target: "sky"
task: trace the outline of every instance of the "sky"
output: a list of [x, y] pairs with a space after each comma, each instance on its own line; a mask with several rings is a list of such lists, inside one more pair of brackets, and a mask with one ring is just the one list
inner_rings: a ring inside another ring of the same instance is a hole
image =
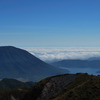
[[20, 47], [100, 47], [100, 0], [0, 0], [0, 46], [10, 45]]

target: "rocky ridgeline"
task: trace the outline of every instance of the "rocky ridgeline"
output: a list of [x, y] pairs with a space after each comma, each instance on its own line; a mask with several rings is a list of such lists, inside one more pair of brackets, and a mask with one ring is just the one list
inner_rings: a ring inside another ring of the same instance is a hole
[[41, 93], [40, 97], [37, 98], [37, 100], [46, 100], [50, 98], [51, 97], [53, 97], [60, 93], [63, 89], [75, 79], [76, 75], [70, 74], [69, 75], [65, 74], [67, 75], [58, 76], [51, 78], [45, 85]]

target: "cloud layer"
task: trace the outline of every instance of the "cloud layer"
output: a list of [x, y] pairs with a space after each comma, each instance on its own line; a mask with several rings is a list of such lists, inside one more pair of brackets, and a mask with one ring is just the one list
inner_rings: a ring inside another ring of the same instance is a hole
[[43, 47], [45, 48], [41, 47], [25, 47], [27, 48], [23, 48], [26, 50], [30, 52], [30, 53], [44, 61], [50, 61], [51, 62], [56, 60], [71, 59], [87, 59], [93, 57], [100, 57], [100, 47]]

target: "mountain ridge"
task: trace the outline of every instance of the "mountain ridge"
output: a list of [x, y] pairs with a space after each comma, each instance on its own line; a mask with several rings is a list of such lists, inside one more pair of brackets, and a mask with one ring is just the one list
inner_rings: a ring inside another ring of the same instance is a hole
[[[27, 93], [26, 94], [24, 98], [21, 100], [68, 100], [66, 99], [71, 100], [99, 100], [100, 98], [100, 76], [97, 76], [89, 75], [86, 73], [79, 73], [75, 74], [69, 74], [59, 75], [52, 77], [47, 78], [43, 80], [38, 83]], [[63, 88], [62, 86], [63, 83]]]
[[38, 81], [46, 77], [59, 74], [65, 73], [69, 72], [66, 70], [66, 71], [52, 66], [44, 62], [38, 58], [34, 56], [27, 51], [22, 49], [11, 46], [1, 46], [0, 49], [0, 76], [1, 80], [3, 78], [21, 78], [32, 81]]
[[73, 68], [100, 68], [100, 60], [81, 60], [77, 59], [79, 60], [63, 60], [56, 62], [50, 64], [57, 67]]

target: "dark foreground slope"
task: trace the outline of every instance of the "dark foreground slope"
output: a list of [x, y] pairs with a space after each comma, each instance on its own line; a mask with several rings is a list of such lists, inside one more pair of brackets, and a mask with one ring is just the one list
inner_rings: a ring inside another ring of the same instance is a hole
[[100, 76], [96, 76], [85, 74], [74, 74], [76, 75], [72, 74], [64, 74], [66, 75], [61, 75], [53, 77], [48, 78], [41, 81], [37, 84], [25, 95], [23, 100], [100, 100]]
[[14, 79], [8, 79], [6, 78], [0, 81], [0, 100], [21, 100], [30, 88], [34, 86], [36, 83], [34, 82], [24, 82]]
[[34, 56], [28, 52], [24, 50], [10, 46], [2, 46], [4, 47], [0, 47], [0, 79], [5, 78], [13, 78], [22, 79], [29, 80], [38, 81], [48, 76], [60, 74], [69, 72], [67, 70], [65, 71], [58, 68], [56, 68], [42, 61]]
[[35, 85], [36, 83], [31, 81], [29, 82], [23, 82], [15, 79], [11, 79], [5, 78], [6, 79], [2, 79], [0, 82], [0, 91], [4, 91], [9, 90], [20, 88], [29, 88]]
[[59, 75], [51, 77], [49, 77], [45, 79], [44, 79], [38, 83], [37, 84], [36, 83], [34, 87], [30, 88], [26, 89], [28, 88], [23, 89], [23, 87], [21, 90], [21, 88], [13, 90], [7, 91], [0, 91], [0, 100], [100, 100], [100, 76], [98, 76], [88, 75], [87, 73], [83, 74], [79, 73], [80, 74], [69, 74]]

